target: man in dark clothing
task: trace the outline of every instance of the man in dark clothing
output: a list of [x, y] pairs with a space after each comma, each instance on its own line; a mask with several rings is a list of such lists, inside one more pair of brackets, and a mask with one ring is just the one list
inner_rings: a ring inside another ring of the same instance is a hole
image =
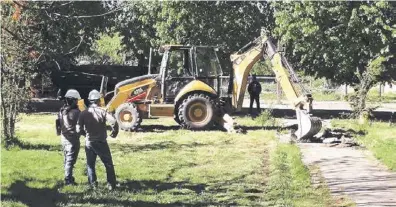
[[118, 126], [116, 120], [109, 114], [103, 109], [98, 106], [100, 102], [100, 93], [96, 90], [92, 90], [89, 94], [88, 98], [91, 104], [87, 109], [81, 112], [78, 123], [78, 131], [85, 132], [86, 139], [85, 152], [86, 150], [87, 166], [88, 180], [91, 186], [95, 188], [97, 185], [97, 180], [95, 166], [97, 155], [101, 159], [106, 169], [108, 188], [111, 190], [115, 188], [116, 184], [116, 177], [110, 149], [106, 139], [107, 137], [106, 126], [106, 122], [109, 122], [111, 125], [113, 130], [110, 136], [114, 138], [118, 133]]
[[253, 75], [252, 80], [248, 86], [248, 91], [250, 95], [250, 104], [249, 113], [252, 114], [252, 109], [254, 101], [256, 101], [257, 109], [259, 114], [261, 111], [260, 106], [260, 102], [259, 102], [261, 90], [262, 90], [261, 85], [257, 80], [256, 75]]
[[77, 100], [81, 99], [79, 92], [73, 89], [71, 89], [66, 92], [65, 97], [65, 104], [60, 110], [56, 122], [57, 134], [61, 136], [61, 140], [64, 157], [65, 183], [66, 185], [70, 185], [75, 184], [75, 179], [73, 176], [73, 169], [77, 159], [79, 153], [80, 147], [80, 136], [76, 129], [77, 122], [80, 114], [77, 104]]

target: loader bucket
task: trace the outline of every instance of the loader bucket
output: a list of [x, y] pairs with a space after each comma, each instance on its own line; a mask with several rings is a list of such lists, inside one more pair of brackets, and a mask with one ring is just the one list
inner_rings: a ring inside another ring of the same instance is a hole
[[321, 120], [317, 117], [311, 117], [309, 113], [307, 111], [298, 109], [297, 108], [296, 112], [298, 124], [298, 129], [295, 133], [295, 136], [296, 134], [298, 140], [311, 138], [320, 131], [322, 127], [322, 123]]

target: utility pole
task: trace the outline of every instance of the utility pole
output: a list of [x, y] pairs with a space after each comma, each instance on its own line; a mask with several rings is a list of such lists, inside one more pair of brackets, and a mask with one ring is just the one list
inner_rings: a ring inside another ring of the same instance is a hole
[[281, 88], [280, 84], [276, 79], [276, 86], [277, 100], [277, 104], [280, 104], [281, 102], [282, 91]]
[[149, 63], [148, 70], [148, 74], [151, 74], [151, 70], [152, 56], [152, 49], [150, 46], [149, 57]]
[[383, 96], [382, 95], [382, 83], [380, 83], [379, 86], [379, 97]]

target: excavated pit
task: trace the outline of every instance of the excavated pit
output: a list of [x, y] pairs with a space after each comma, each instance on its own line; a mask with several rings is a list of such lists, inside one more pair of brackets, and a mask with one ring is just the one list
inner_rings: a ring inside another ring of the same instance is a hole
[[[324, 129], [315, 135], [310, 137], [307, 137], [303, 139], [297, 139], [293, 134], [294, 130], [291, 130], [289, 134], [278, 134], [278, 139], [279, 137], [280, 142], [287, 143], [313, 143], [324, 144], [330, 147], [358, 147], [360, 146], [356, 139], [357, 135], [358, 136], [366, 135], [364, 131], [357, 131], [350, 129], [347, 130], [338, 128], [332, 128], [330, 124], [329, 120], [324, 120]], [[293, 129], [297, 128], [297, 124], [293, 123], [295, 121], [287, 120], [284, 123], [284, 127]]]

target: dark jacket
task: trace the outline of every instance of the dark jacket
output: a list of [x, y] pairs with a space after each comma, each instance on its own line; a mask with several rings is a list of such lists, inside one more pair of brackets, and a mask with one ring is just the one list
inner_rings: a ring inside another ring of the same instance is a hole
[[116, 124], [116, 120], [109, 114], [103, 109], [94, 104], [92, 104], [89, 108], [81, 112], [78, 122], [78, 127], [80, 127], [76, 131], [81, 132], [85, 131], [86, 135], [86, 140], [89, 141], [105, 141], [107, 137], [106, 125], [106, 121], [112, 125]]
[[[67, 139], [78, 139], [79, 135], [77, 132], [77, 127], [76, 127], [80, 113], [79, 109], [77, 107], [63, 106], [58, 114], [58, 118], [60, 126], [61, 136]], [[73, 140], [68, 140], [71, 141], [75, 141]]]
[[248, 86], [248, 91], [251, 96], [257, 96], [261, 93], [262, 87], [261, 89], [261, 85], [257, 80], [253, 80]]

